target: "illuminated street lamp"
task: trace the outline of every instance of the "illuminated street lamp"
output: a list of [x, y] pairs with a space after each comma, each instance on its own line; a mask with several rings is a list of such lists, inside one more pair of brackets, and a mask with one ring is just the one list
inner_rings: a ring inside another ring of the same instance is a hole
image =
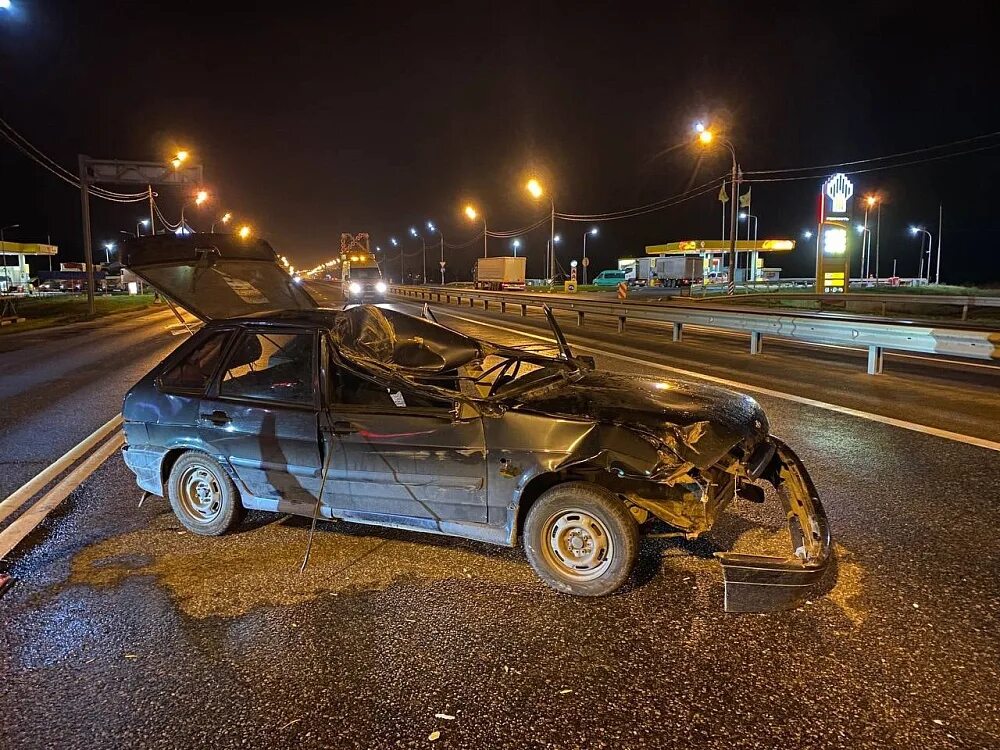
[[136, 237], [141, 237], [140, 226], [144, 228], [150, 226], [150, 219], [143, 218], [137, 221], [136, 230]]
[[[190, 228], [186, 226], [185, 217], [185, 209], [193, 203], [189, 202], [182, 205], [180, 223], [180, 233], [182, 234], [190, 232]], [[196, 193], [193, 205], [200, 206], [206, 202], [209, 198], [209, 194], [206, 190], [201, 190]]]
[[554, 222], [555, 215], [554, 200], [552, 196], [546, 194], [538, 180], [533, 178], [526, 183], [526, 189], [534, 199], [538, 200], [544, 196], [548, 197], [550, 204], [550, 239], [548, 247], [552, 248], [549, 252], [546, 262], [547, 272], [549, 279], [554, 275], [554, 245], [555, 241]]
[[513, 250], [514, 256], [517, 257], [517, 252], [521, 245], [520, 239], [514, 239], [511, 244]]
[[188, 159], [189, 155], [188, 151], [184, 150], [179, 150], [175, 155], [171, 161], [172, 166], [176, 169], [179, 169], [186, 160]]
[[106, 265], [110, 265], [110, 252], [115, 249], [115, 244], [112, 242], [105, 242], [104, 246], [106, 253]]
[[[465, 206], [464, 211], [467, 218], [471, 221], [475, 221], [480, 217], [480, 213], [470, 204]], [[482, 214], [484, 237], [484, 257], [488, 257], [488, 233], [486, 215]]]
[[583, 243], [582, 284], [587, 284], [587, 269], [588, 265], [587, 256], [587, 240], [588, 236], [596, 236], [598, 233], [598, 227], [594, 227], [583, 234]]
[[422, 269], [421, 284], [426, 284], [427, 279], [426, 276], [426, 243], [423, 236], [419, 234], [415, 227], [411, 227], [409, 231], [412, 236], [416, 238], [419, 237], [421, 241], [422, 249]]
[[561, 236], [557, 234], [552, 237], [552, 239], [547, 242], [547, 254], [551, 261], [553, 268], [548, 269], [552, 272], [548, 277], [550, 281], [555, 275], [554, 266], [555, 245], [561, 241]]
[[[926, 252], [928, 257], [927, 266], [927, 280], [929, 284], [930, 268], [930, 257], [932, 249], [932, 244], [933, 240], [931, 232], [920, 227], [914, 226], [910, 226], [910, 232], [913, 236], [919, 233], [928, 237], [928, 248]], [[923, 236], [920, 237], [920, 264], [917, 278], [924, 279], [923, 270], [924, 255], [923, 246]]]
[[211, 226], [210, 232], [214, 234], [215, 228], [215, 223], [220, 222], [223, 224], [228, 224], [232, 218], [232, 214], [229, 212], [227, 212], [216, 221], [218, 222], [213, 222]]
[[426, 223], [427, 229], [431, 232], [436, 232], [439, 234], [440, 244], [440, 261], [441, 283], [443, 286], [445, 283], [445, 272], [444, 241], [443, 234], [439, 228], [437, 228], [433, 221], [428, 220]]
[[[865, 209], [862, 236], [861, 263], [861, 270], [860, 275], [864, 278], [870, 277], [871, 257], [871, 233], [868, 226], [869, 213], [877, 204], [878, 208], [878, 214], [877, 225], [880, 225], [880, 214], [881, 204], [877, 196], [873, 194], [865, 196], [864, 203]], [[877, 249], [878, 251], [878, 232], [876, 229], [876, 279], [878, 275]]]
[[[742, 172], [738, 163], [733, 144], [727, 138], [718, 138], [729, 151], [732, 159], [731, 172], [731, 178], [733, 189], [730, 220], [730, 244], [728, 261], [729, 267], [729, 278], [727, 286], [727, 295], [735, 295], [735, 282], [736, 272], [735, 263], [737, 216], [737, 206]], [[701, 123], [696, 123], [695, 128], [700, 144], [707, 147], [715, 141], [716, 137], [709, 127]]]
[[242, 239], [248, 239], [251, 235], [252, 231], [250, 225], [242, 225], [238, 231], [238, 236]]

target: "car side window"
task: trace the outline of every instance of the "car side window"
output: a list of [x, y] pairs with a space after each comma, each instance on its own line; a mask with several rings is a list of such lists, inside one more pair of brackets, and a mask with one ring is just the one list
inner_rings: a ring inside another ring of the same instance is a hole
[[169, 368], [159, 379], [160, 386], [165, 389], [203, 392], [206, 389], [219, 362], [226, 342], [232, 331], [221, 331], [210, 334], [198, 344], [180, 361]]
[[328, 374], [329, 390], [329, 400], [331, 404], [358, 408], [367, 407], [380, 411], [415, 409], [453, 409], [453, 403], [431, 398], [412, 391], [387, 387], [358, 376], [331, 363]]
[[314, 337], [312, 333], [244, 332], [236, 343], [225, 366], [225, 370], [220, 387], [220, 396], [246, 398], [307, 404], [312, 403], [313, 395], [312, 383]]

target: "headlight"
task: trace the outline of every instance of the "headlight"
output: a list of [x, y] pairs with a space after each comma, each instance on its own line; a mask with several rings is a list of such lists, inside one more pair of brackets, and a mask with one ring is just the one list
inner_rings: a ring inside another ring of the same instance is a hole
[[356, 282], [351, 282], [348, 287], [351, 294], [360, 294], [362, 290], [361, 285]]
[[375, 286], [376, 291], [380, 294], [386, 293], [387, 289], [387, 285], [382, 281], [378, 281]]

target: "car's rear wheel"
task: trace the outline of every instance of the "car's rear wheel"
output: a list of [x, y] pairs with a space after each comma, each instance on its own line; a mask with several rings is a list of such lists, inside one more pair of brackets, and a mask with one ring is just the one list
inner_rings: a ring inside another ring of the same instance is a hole
[[625, 505], [605, 488], [584, 482], [570, 482], [548, 489], [532, 506], [525, 521], [524, 542], [527, 557], [534, 570], [547, 585], [561, 592], [579, 596], [602, 596], [612, 593], [625, 583], [632, 571], [638, 553], [639, 537], [637, 524]]
[[216, 460], [206, 454], [195, 451], [190, 451], [181, 455], [173, 465], [168, 480], [168, 498], [175, 515], [186, 528], [196, 534], [208, 536], [221, 535], [236, 527], [245, 515], [236, 487], [229, 476]]

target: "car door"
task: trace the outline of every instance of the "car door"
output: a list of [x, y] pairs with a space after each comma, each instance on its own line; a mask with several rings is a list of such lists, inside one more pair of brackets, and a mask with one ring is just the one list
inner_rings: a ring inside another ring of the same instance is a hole
[[201, 403], [198, 418], [198, 428], [201, 438], [231, 465], [248, 492], [256, 498], [280, 503], [311, 504], [318, 493], [320, 472], [318, 379], [316, 363], [316, 331], [308, 329], [284, 329], [262, 325], [245, 327], [231, 346], [216, 381]]
[[482, 418], [477, 414], [467, 419], [457, 419], [452, 403], [436, 402], [419, 394], [390, 389], [331, 365], [328, 409], [325, 418], [335, 438], [323, 503], [331, 507], [371, 516], [485, 523], [487, 519], [486, 450]]

